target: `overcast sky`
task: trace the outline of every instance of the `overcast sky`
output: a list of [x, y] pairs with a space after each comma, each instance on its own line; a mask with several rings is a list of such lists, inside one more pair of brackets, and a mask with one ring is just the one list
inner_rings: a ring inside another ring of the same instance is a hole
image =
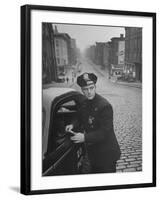
[[67, 33], [71, 36], [69, 37], [76, 39], [76, 43], [78, 48], [79, 48], [83, 51], [84, 49], [90, 45], [96, 44], [94, 43], [96, 42], [108, 42], [113, 37], [119, 37], [121, 33], [125, 35], [125, 31], [123, 27], [118, 27], [100, 26], [96, 26], [80, 25], [66, 24], [53, 24], [53, 28], [56, 25], [57, 25], [58, 31], [58, 32], [63, 33]]

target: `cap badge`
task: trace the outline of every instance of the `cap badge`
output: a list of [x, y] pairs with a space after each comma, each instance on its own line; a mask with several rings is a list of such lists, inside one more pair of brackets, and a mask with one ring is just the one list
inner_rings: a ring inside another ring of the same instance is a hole
[[83, 76], [84, 81], [85, 80], [89, 80], [89, 77], [87, 73], [86, 72]]

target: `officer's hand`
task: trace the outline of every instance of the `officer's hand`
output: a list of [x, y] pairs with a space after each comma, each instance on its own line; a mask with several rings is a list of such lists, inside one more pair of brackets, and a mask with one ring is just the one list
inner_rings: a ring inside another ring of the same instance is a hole
[[79, 132], [77, 133], [75, 133], [74, 136], [73, 135], [70, 139], [75, 143], [83, 143], [85, 140], [84, 134]]
[[65, 128], [65, 131], [68, 132], [72, 132], [73, 126], [73, 124], [69, 124], [71, 125], [67, 125]]

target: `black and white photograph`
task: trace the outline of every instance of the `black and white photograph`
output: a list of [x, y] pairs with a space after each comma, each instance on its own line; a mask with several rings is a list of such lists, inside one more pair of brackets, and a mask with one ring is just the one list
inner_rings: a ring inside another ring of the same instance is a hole
[[156, 82], [155, 59], [156, 46], [155, 23], [156, 19], [154, 13], [148, 13], [129, 11], [104, 10], [79, 8], [26, 5], [21, 7], [21, 95], [21, 194], [36, 194], [70, 192], [116, 189], [121, 189], [139, 187], [154, 187], [156, 183], [156, 143], [155, 86]]
[[94, 173], [107, 173], [138, 172], [143, 170], [142, 149], [142, 77], [142, 27], [125, 27], [69, 24], [47, 23], [42, 23], [42, 81], [43, 85], [42, 110], [43, 115], [42, 126], [42, 140], [43, 176], [68, 175]]

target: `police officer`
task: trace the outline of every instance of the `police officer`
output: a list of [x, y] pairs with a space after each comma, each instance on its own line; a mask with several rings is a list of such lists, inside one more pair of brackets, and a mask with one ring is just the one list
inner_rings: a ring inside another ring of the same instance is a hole
[[[105, 99], [101, 96], [96, 93], [96, 88], [97, 76], [92, 73], [84, 73], [77, 78], [77, 83], [81, 88], [84, 95], [86, 99], [81, 106], [79, 110], [79, 119], [83, 126], [86, 134], [79, 132], [74, 134], [70, 139], [75, 143], [85, 143], [90, 163], [91, 163], [91, 173], [107, 173], [116, 172], [116, 162], [120, 157], [120, 149], [114, 132], [113, 123], [113, 112], [111, 104]], [[73, 125], [65, 127], [70, 131], [74, 128]]]

